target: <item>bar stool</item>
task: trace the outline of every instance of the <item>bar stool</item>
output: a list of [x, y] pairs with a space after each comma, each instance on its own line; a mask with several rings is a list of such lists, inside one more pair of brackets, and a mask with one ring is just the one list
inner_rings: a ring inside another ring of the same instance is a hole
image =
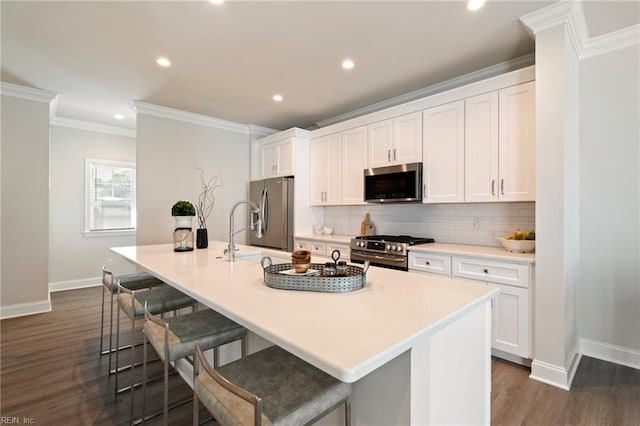
[[[118, 312], [116, 322], [116, 348], [120, 348], [120, 312], [122, 311], [128, 316], [131, 321], [131, 385], [121, 389], [118, 387], [119, 369], [119, 358], [120, 350], [116, 350], [115, 381], [115, 395], [132, 389], [140, 384], [135, 382], [134, 376], [135, 356], [135, 348], [134, 344], [135, 332], [135, 324], [136, 320], [144, 318], [144, 307], [146, 302], [150, 312], [154, 314], [161, 314], [189, 307], [195, 308], [197, 302], [190, 297], [170, 286], [165, 284], [143, 291], [130, 290], [117, 283], [118, 293], [117, 297], [118, 307]], [[131, 395], [131, 417], [133, 417], [133, 392]]]
[[[106, 266], [102, 266], [102, 282], [103, 286], [102, 299], [101, 327], [100, 342], [100, 355], [109, 355], [109, 370], [111, 373], [111, 355], [115, 350], [112, 345], [113, 327], [113, 304], [114, 296], [117, 292], [117, 282], [119, 281], [122, 286], [130, 290], [139, 290], [152, 288], [163, 284], [163, 281], [146, 272], [133, 273], [127, 274], [114, 275], [112, 271], [108, 270]], [[104, 336], [104, 325], [105, 291], [109, 291], [110, 297], [109, 328], [109, 345], [107, 350], [103, 350]], [[127, 349], [127, 346], [120, 349]]]
[[[196, 358], [194, 368], [194, 385], [193, 426], [198, 425], [198, 399], [202, 402], [218, 423], [226, 425], [254, 425], [259, 426], [263, 424], [280, 425], [307, 425], [319, 419], [343, 403], [345, 404], [345, 424], [349, 426], [351, 422], [350, 400], [351, 384], [341, 382], [277, 346], [272, 346], [243, 358], [215, 369], [208, 364], [199, 346], [196, 346]], [[205, 369], [199, 374], [199, 363]]]
[[[246, 354], [246, 329], [230, 319], [213, 310], [208, 309], [165, 319], [159, 317], [150, 313], [145, 305], [145, 324], [143, 328], [144, 339], [143, 352], [143, 375], [142, 380], [143, 386], [142, 422], [163, 413], [163, 424], [168, 425], [168, 378], [169, 364], [179, 359], [194, 355], [196, 343], [200, 346], [202, 350], [214, 349], [214, 365], [218, 366], [218, 347], [234, 341], [241, 340], [241, 351], [243, 358]], [[164, 363], [164, 378], [163, 411], [145, 418], [147, 371], [147, 341], [149, 341]], [[178, 406], [190, 400], [191, 398], [175, 405]]]

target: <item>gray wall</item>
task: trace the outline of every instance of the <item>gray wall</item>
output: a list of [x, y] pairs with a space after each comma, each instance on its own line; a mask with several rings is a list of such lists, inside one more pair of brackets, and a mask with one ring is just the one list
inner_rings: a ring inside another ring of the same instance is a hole
[[1, 130], [1, 226], [2, 232], [0, 302], [0, 307], [5, 308], [12, 305], [27, 304], [36, 306], [48, 304], [49, 193], [49, 104], [7, 96], [1, 96], [2, 125]]
[[[178, 199], [187, 200], [196, 203], [200, 190], [200, 175], [195, 169], [196, 165], [204, 169], [206, 176], [220, 175], [223, 179], [223, 186], [215, 191], [216, 204], [207, 224], [210, 240], [228, 240], [229, 210], [236, 201], [247, 198], [250, 164], [250, 139], [248, 135], [140, 113], [137, 117], [137, 198], [138, 217], [137, 244], [171, 243], [174, 224], [171, 214], [171, 207]], [[239, 215], [236, 219], [237, 228], [241, 228], [244, 222]], [[244, 242], [246, 232], [239, 234], [236, 241]], [[198, 223], [194, 217], [194, 233]], [[245, 210], [238, 208], [238, 214]]]
[[129, 272], [135, 270], [130, 264], [109, 252], [109, 247], [135, 245], [135, 235], [121, 236], [87, 236], [83, 235], [85, 218], [85, 158], [91, 158], [132, 162], [136, 161], [136, 138], [58, 126], [54, 125], [51, 129], [51, 209], [50, 218], [51, 228], [49, 280], [53, 288], [67, 284], [73, 285], [67, 281], [82, 280], [93, 280], [100, 275], [100, 269], [109, 257], [114, 260], [113, 270], [117, 273]]
[[580, 204], [580, 334], [583, 338], [640, 351], [640, 252], [640, 199], [638, 189], [640, 185], [639, 161], [640, 109], [640, 54], [637, 46], [582, 60], [580, 67], [580, 95], [581, 125], [580, 167], [581, 171]]

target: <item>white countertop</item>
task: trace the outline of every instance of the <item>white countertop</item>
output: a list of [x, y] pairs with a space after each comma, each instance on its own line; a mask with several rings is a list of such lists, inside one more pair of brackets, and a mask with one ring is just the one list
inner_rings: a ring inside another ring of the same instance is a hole
[[[112, 248], [111, 250], [145, 269], [204, 304], [236, 321], [249, 329], [345, 382], [354, 382], [409, 349], [418, 342], [496, 296], [499, 290], [494, 287], [415, 273], [372, 267], [368, 270], [366, 287], [350, 293], [324, 293], [280, 290], [267, 287], [264, 283], [258, 248], [238, 245], [239, 250], [236, 262], [229, 262], [221, 255], [227, 244], [222, 242], [210, 242], [208, 249], [179, 253], [173, 251], [171, 244]], [[289, 256], [286, 252], [268, 251], [275, 263], [287, 262]]]
[[408, 251], [419, 252], [425, 252], [458, 255], [463, 255], [487, 258], [506, 261], [513, 261], [529, 263], [535, 263], [535, 253], [516, 253], [510, 252], [502, 247], [493, 247], [469, 245], [441, 243], [431, 243], [429, 244], [422, 244], [410, 247]]

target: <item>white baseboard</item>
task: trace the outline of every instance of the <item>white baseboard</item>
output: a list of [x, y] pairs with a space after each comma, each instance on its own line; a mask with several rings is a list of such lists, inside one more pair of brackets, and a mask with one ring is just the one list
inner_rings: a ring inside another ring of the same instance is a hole
[[556, 365], [547, 363], [534, 359], [531, 365], [531, 371], [530, 378], [565, 390], [570, 390], [569, 373], [567, 369]]
[[62, 281], [57, 282], [49, 283], [49, 292], [55, 292], [81, 288], [92, 287], [101, 285], [101, 276], [97, 277], [82, 279]]
[[51, 312], [51, 305], [50, 298], [46, 300], [17, 304], [5, 306], [0, 306], [0, 319], [4, 319], [35, 314], [47, 312]]
[[614, 363], [626, 366], [640, 370], [640, 351], [628, 348], [606, 343], [591, 340], [582, 338], [581, 341], [581, 352], [583, 355]]

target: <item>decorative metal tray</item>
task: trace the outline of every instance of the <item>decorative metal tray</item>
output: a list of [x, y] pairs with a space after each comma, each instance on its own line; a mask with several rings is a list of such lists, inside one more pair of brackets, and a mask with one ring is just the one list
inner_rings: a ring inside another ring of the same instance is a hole
[[346, 274], [339, 276], [323, 276], [321, 271], [323, 270], [323, 264], [315, 263], [310, 263], [310, 268], [320, 272], [316, 275], [282, 273], [293, 269], [293, 264], [289, 263], [279, 264], [273, 264], [270, 257], [263, 257], [261, 263], [264, 273], [264, 280], [266, 285], [273, 288], [291, 290], [342, 293], [354, 291], [363, 287], [366, 282], [366, 273], [369, 266], [369, 262], [365, 263], [364, 267], [360, 267], [352, 265], [348, 265]]

